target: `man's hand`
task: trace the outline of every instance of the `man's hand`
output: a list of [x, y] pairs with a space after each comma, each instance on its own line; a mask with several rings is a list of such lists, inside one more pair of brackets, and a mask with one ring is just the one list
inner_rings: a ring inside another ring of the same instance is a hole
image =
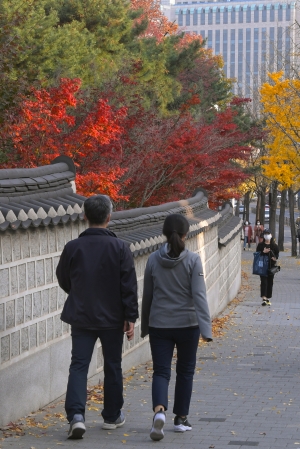
[[124, 323], [123, 332], [126, 333], [128, 341], [132, 340], [134, 336], [134, 323], [133, 323], [126, 321]]

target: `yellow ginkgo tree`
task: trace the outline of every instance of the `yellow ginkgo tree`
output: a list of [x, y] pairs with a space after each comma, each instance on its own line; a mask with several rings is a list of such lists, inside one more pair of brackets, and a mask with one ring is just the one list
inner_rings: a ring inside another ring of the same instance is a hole
[[[261, 100], [266, 121], [266, 128], [269, 134], [269, 138], [267, 144], [269, 151], [263, 162], [263, 168], [265, 173], [269, 178], [279, 182], [283, 189], [288, 189], [290, 202], [290, 216], [293, 223], [294, 219], [294, 190], [300, 181], [300, 79], [288, 79], [284, 78], [284, 71], [269, 74], [269, 82], [264, 84], [261, 89]], [[296, 255], [296, 239], [294, 226], [292, 226], [292, 255]]]
[[291, 187], [300, 180], [300, 80], [296, 79], [284, 79], [283, 72], [269, 74], [270, 81], [262, 85], [261, 92], [261, 100], [266, 121], [266, 127], [269, 133], [269, 139], [267, 146], [269, 149], [269, 154], [265, 159], [264, 169], [267, 176], [280, 182], [284, 187]]

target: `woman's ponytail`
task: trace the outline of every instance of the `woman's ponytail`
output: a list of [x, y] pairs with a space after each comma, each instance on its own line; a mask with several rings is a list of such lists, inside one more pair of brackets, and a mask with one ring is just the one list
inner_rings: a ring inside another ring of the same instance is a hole
[[163, 234], [167, 237], [167, 241], [170, 247], [168, 254], [173, 258], [178, 258], [185, 247], [184, 241], [181, 239], [188, 233], [189, 227], [189, 223], [187, 219], [183, 215], [177, 214], [171, 214], [166, 217], [163, 228]]
[[168, 254], [173, 258], [178, 258], [185, 247], [185, 243], [182, 239], [183, 235], [179, 235], [177, 231], [173, 231], [169, 237], [167, 237], [168, 244], [170, 245], [170, 250]]

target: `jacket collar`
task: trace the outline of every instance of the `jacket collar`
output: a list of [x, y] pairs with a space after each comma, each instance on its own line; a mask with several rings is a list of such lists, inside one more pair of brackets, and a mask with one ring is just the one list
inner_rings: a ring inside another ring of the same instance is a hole
[[88, 228], [80, 234], [79, 237], [82, 237], [90, 235], [109, 236], [117, 237], [116, 234], [106, 228]]

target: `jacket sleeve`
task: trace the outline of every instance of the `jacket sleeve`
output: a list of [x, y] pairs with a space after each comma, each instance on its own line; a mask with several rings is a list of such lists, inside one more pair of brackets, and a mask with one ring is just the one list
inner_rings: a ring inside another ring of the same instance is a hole
[[70, 257], [68, 253], [68, 249], [67, 245], [66, 245], [63, 250], [58, 264], [56, 270], [56, 274], [58, 281], [59, 286], [68, 294], [69, 294], [71, 289], [70, 272], [71, 261]]
[[274, 244], [272, 248], [272, 251], [274, 255], [276, 258], [277, 260], [279, 257], [279, 248], [277, 244]]
[[192, 289], [192, 294], [197, 317], [201, 334], [203, 338], [212, 338], [212, 330], [210, 314], [207, 301], [206, 294], [206, 287], [204, 279], [204, 275], [201, 261], [199, 256], [198, 256], [194, 265], [192, 273], [191, 285]]
[[150, 264], [148, 259], [146, 266], [144, 277], [143, 297], [142, 301], [141, 324], [141, 337], [143, 338], [148, 335], [149, 331], [149, 319], [152, 302], [153, 296], [153, 281]]
[[125, 320], [134, 323], [138, 317], [138, 310], [137, 287], [137, 281], [133, 258], [130, 249], [124, 244], [121, 255], [120, 277], [121, 285], [121, 297], [123, 305], [124, 311]]

